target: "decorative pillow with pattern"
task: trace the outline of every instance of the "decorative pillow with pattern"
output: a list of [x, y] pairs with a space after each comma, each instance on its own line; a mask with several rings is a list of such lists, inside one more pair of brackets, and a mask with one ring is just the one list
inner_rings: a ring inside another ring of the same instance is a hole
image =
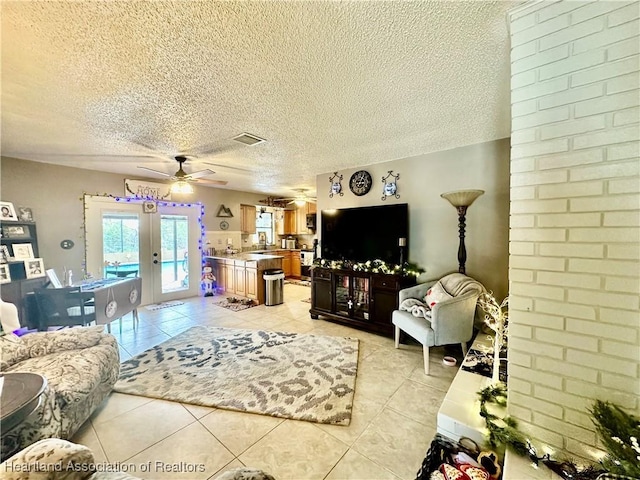
[[29, 358], [29, 351], [22, 338], [12, 334], [6, 334], [1, 336], [0, 337], [0, 371], [4, 371], [13, 365]]
[[29, 357], [35, 357], [65, 351], [88, 348], [97, 345], [104, 336], [104, 326], [93, 326], [91, 327], [83, 327], [67, 328], [51, 332], [42, 332], [29, 334], [24, 336], [23, 340], [29, 352]]
[[425, 303], [432, 309], [436, 304], [454, 298], [445, 290], [440, 281], [437, 281], [427, 292], [425, 299]]

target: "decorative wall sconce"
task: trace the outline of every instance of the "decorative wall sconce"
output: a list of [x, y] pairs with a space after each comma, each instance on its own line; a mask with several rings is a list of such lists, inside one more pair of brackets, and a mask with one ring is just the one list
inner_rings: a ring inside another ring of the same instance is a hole
[[[382, 177], [382, 181], [384, 185], [383, 190], [383, 194], [381, 198], [383, 201], [386, 200], [387, 196], [395, 196], [396, 200], [400, 198], [400, 196], [397, 192], [397, 181], [399, 178], [400, 174], [393, 175], [393, 171], [388, 171], [387, 175]], [[390, 177], [394, 179], [390, 181]]]
[[441, 197], [447, 200], [457, 209], [459, 218], [459, 238], [460, 240], [458, 252], [459, 269], [459, 273], [465, 273], [466, 254], [465, 241], [466, 215], [467, 208], [475, 201], [475, 199], [484, 194], [484, 190], [461, 190], [441, 194]]
[[330, 189], [329, 198], [332, 198], [334, 194], [338, 194], [341, 196], [345, 195], [343, 194], [341, 182], [343, 178], [343, 175], [339, 175], [338, 172], [334, 172], [333, 176], [329, 177], [329, 181], [331, 185]]

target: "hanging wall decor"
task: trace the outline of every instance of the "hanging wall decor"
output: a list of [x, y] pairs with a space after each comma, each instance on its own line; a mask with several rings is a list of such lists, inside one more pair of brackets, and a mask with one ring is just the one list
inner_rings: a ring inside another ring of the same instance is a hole
[[329, 196], [329, 198], [332, 198], [334, 194], [338, 194], [341, 196], [345, 195], [343, 194], [341, 182], [343, 178], [343, 175], [338, 175], [338, 172], [334, 172], [333, 176], [329, 177], [329, 181], [331, 185]]
[[[384, 185], [383, 190], [383, 194], [381, 198], [383, 201], [386, 200], [387, 196], [395, 196], [396, 200], [400, 198], [400, 196], [397, 192], [397, 181], [399, 178], [400, 174], [396, 174], [394, 175], [391, 169], [386, 176], [382, 177], [382, 182]], [[390, 176], [392, 179], [391, 181]]]
[[218, 211], [216, 215], [218, 217], [226, 217], [230, 218], [234, 216], [233, 215], [230, 208], [225, 207], [223, 203], [218, 210]]

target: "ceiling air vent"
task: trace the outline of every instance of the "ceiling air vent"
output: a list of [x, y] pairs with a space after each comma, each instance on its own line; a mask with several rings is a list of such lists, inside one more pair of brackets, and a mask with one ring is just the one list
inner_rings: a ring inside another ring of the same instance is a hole
[[233, 140], [237, 141], [246, 145], [251, 146], [267, 141], [264, 139], [248, 133], [243, 133], [233, 138]]

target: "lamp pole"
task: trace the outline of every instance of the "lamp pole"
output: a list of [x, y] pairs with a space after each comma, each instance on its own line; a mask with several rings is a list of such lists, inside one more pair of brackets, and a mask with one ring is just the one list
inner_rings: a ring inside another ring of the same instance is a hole
[[458, 255], [459, 269], [459, 273], [465, 274], [466, 256], [467, 258], [465, 243], [466, 219], [466, 213], [469, 206], [474, 202], [476, 198], [483, 194], [484, 190], [461, 190], [459, 191], [449, 192], [441, 194], [441, 197], [449, 201], [456, 209], [458, 213], [459, 241]]

